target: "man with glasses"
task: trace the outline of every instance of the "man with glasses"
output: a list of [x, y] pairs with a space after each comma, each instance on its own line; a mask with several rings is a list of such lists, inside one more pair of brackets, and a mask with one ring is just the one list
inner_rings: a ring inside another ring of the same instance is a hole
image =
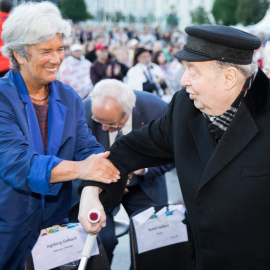
[[[114, 79], [107, 79], [99, 82], [94, 88], [91, 98], [89, 97], [84, 100], [84, 104], [88, 126], [99, 143], [107, 150], [119, 137], [127, 134], [133, 130], [138, 129], [149, 122], [163, 115], [167, 108], [167, 104], [158, 97], [148, 93], [139, 91], [132, 91], [128, 86], [121, 82]], [[174, 164], [171, 164], [163, 166], [150, 168], [143, 168], [134, 172], [127, 187], [129, 191], [123, 197], [121, 202], [129, 216], [140, 209], [157, 205], [167, 203], [167, 192], [164, 174], [174, 168]], [[107, 218], [106, 225], [99, 234], [105, 248], [110, 264], [112, 261], [113, 255], [113, 251], [118, 242], [115, 233], [115, 227], [113, 217], [118, 211], [120, 207], [120, 202], [116, 206], [106, 213]]]

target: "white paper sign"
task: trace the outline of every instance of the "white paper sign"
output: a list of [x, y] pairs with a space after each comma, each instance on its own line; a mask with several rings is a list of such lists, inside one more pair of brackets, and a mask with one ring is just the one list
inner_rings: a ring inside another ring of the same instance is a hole
[[[54, 233], [50, 233], [44, 236], [40, 236], [37, 242], [32, 251], [32, 253], [35, 270], [47, 270], [81, 259], [81, 255], [87, 235], [87, 233], [83, 230], [80, 224], [78, 226], [68, 229], [58, 231]], [[96, 241], [94, 245], [93, 250], [91, 256], [99, 254], [98, 246]]]
[[142, 224], [136, 221], [136, 216], [133, 218], [136, 235], [137, 240], [138, 252], [139, 254], [147, 251], [178, 243], [188, 241], [187, 229], [185, 224], [182, 223], [182, 220], [184, 220], [184, 216], [183, 211], [172, 211], [169, 215], [165, 215], [166, 209], [162, 209], [155, 215]]

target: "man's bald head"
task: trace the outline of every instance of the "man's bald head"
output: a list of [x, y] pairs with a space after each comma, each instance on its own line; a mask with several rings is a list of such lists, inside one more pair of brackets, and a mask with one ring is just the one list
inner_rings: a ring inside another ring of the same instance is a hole
[[92, 93], [92, 113], [94, 117], [99, 123], [103, 124], [103, 130], [113, 131], [123, 127], [127, 120], [135, 105], [136, 97], [132, 89], [131, 90], [128, 86], [121, 82], [113, 79], [107, 79], [99, 82], [95, 87]]

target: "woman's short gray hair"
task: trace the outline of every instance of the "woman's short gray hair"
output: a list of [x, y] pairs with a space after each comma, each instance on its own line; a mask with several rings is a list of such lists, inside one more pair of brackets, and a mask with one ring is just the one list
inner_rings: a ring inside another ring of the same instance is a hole
[[248, 65], [242, 65], [230, 63], [220, 61], [216, 61], [218, 67], [222, 69], [225, 68], [229, 67], [233, 67], [240, 71], [244, 76], [246, 79], [250, 77], [251, 76], [255, 76], [258, 70], [258, 67], [256, 63], [254, 63], [254, 62]]
[[26, 4], [22, 4], [16, 7], [3, 25], [2, 38], [5, 45], [2, 48], [2, 53], [10, 59], [13, 71], [19, 69], [19, 64], [13, 54], [13, 50], [17, 52], [22, 57], [27, 57], [27, 47], [29, 46], [48, 42], [58, 34], [62, 35], [63, 37], [67, 37], [70, 35], [71, 29], [70, 23], [63, 19], [59, 10], [55, 5], [49, 2], [35, 3], [30, 2]]
[[135, 106], [136, 100], [136, 96], [133, 90], [127, 85], [115, 79], [106, 79], [97, 83], [94, 88], [92, 94], [92, 103], [96, 102], [100, 102], [102, 103], [105, 99], [110, 98], [114, 100], [125, 115], [129, 114], [131, 111]]

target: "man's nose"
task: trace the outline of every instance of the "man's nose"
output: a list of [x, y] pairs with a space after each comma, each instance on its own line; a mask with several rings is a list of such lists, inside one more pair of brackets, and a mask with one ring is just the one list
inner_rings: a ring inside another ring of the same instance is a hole
[[102, 125], [102, 130], [104, 131], [108, 131], [109, 129], [109, 127], [104, 125]]
[[188, 69], [186, 67], [186, 69], [181, 79], [181, 86], [184, 87], [189, 86], [190, 84], [190, 73]]

